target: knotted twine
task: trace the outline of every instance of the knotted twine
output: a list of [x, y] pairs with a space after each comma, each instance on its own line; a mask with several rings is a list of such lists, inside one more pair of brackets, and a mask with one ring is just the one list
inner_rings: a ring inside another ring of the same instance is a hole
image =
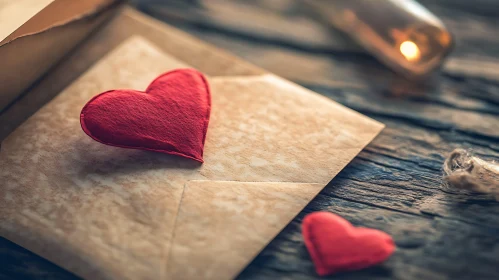
[[449, 188], [461, 190], [466, 190], [486, 194], [492, 194], [499, 202], [499, 164], [494, 161], [491, 162], [485, 161], [473, 155], [469, 152], [463, 149], [455, 149], [448, 157], [445, 161], [443, 166], [444, 174], [444, 178]]

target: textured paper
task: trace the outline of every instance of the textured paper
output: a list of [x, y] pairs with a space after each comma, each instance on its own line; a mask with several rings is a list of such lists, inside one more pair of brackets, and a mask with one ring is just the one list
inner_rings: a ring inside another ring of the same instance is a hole
[[110, 147], [94, 141], [84, 134], [79, 125], [79, 114], [82, 107], [91, 97], [103, 91], [115, 88], [145, 89], [152, 79], [163, 72], [187, 65], [160, 51], [153, 45], [140, 37], [133, 37], [109, 54], [17, 129], [2, 143], [0, 155], [0, 234], [87, 279], [229, 279], [235, 277], [280, 230], [382, 129], [382, 125], [325, 98], [270, 74], [244, 77], [209, 77], [212, 94], [212, 111], [204, 152], [204, 165], [188, 159], [151, 152]]
[[15, 1], [9, 0], [0, 0], [0, 43], [12, 33], [20, 27], [31, 18], [42, 10], [54, 0], [19, 0]]
[[0, 0], [0, 85], [2, 85], [0, 92], [0, 112], [12, 102], [61, 59], [73, 48], [86, 37], [96, 28], [112, 16], [120, 0], [87, 0], [83, 1], [67, 0]]
[[64, 0], [20, 0], [14, 1], [4, 0], [0, 0], [0, 46], [11, 41], [23, 36], [30, 36], [47, 30], [54, 27], [63, 25], [82, 18], [96, 12], [116, 0], [88, 0], [84, 1]]

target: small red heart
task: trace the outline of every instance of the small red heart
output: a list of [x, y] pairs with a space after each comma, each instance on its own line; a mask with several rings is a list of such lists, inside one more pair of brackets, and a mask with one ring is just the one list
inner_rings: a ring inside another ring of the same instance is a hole
[[211, 104], [210, 92], [207, 80], [203, 74], [193, 69], [178, 69], [161, 75], [152, 82], [144, 92], [133, 90], [112, 90], [104, 92], [94, 97], [83, 107], [80, 117], [81, 126], [85, 133], [95, 140], [108, 145], [126, 148], [148, 150], [181, 156], [203, 162], [203, 149], [209, 120]]
[[306, 216], [303, 221], [302, 226], [302, 231], [305, 243], [308, 250], [315, 265], [318, 274], [323, 276], [342, 271], [356, 270], [375, 265], [387, 259], [395, 251], [395, 246], [392, 238], [387, 234], [377, 230], [352, 226], [348, 221], [334, 214], [327, 212], [316, 212]]

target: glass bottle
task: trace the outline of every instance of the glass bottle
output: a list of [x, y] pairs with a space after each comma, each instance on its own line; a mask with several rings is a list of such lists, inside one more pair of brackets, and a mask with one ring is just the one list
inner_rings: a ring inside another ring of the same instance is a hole
[[453, 46], [453, 39], [450, 33], [439, 19], [418, 3], [412, 0], [304, 0], [318, 15], [322, 20], [347, 34], [383, 63], [397, 72], [401, 73], [410, 78], [419, 78], [424, 77], [439, 67]]

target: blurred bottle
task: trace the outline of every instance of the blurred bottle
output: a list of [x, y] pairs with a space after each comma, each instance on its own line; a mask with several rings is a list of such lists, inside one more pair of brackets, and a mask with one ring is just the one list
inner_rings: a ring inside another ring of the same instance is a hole
[[453, 46], [453, 40], [450, 33], [439, 19], [418, 3], [412, 0], [304, 0], [323, 21], [346, 33], [382, 62], [394, 70], [410, 78], [423, 78], [441, 66], [442, 62]]

